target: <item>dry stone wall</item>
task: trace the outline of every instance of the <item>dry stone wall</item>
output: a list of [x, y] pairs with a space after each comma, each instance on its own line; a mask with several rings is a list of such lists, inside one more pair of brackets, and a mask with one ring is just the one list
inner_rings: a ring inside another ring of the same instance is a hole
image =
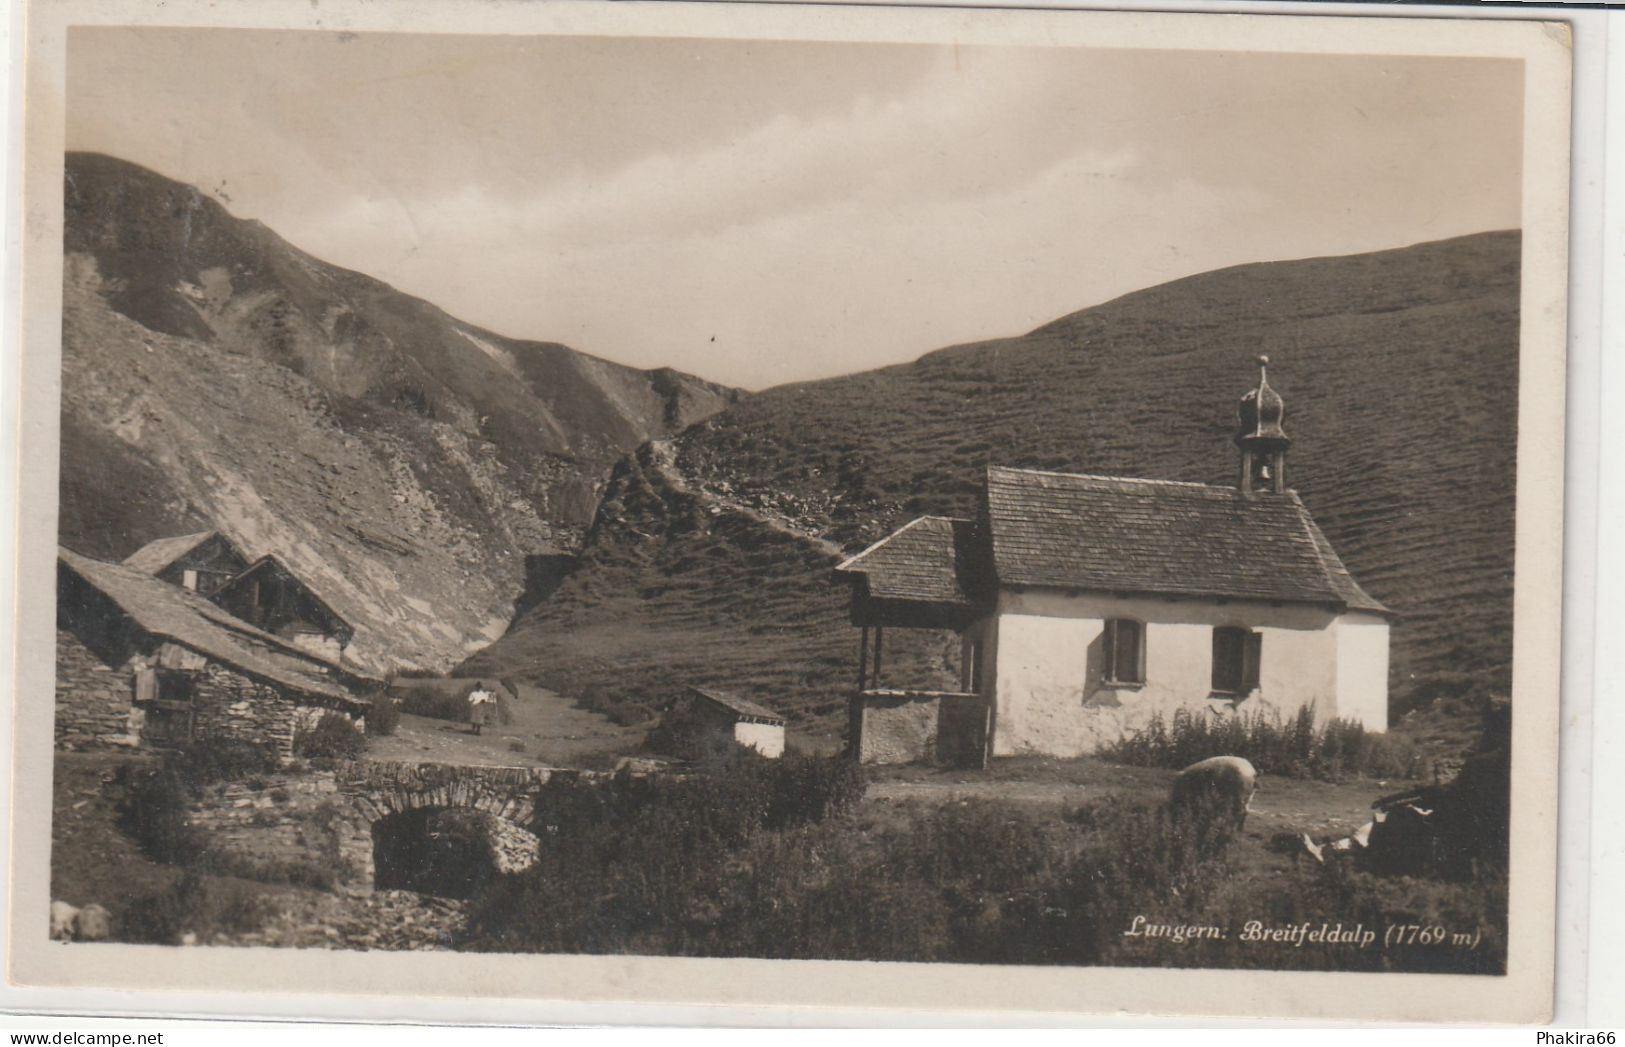
[[291, 755], [298, 718], [298, 705], [287, 698], [277, 689], [215, 663], [210, 663], [197, 674], [194, 695], [194, 731], [200, 737], [226, 737], [262, 744], [269, 743], [284, 755]]
[[131, 687], [129, 673], [122, 667], [109, 666], [81, 642], [72, 631], [58, 629], [57, 668], [55, 690], [55, 737], [57, 747], [71, 750], [124, 748], [138, 744], [131, 726]]
[[272, 775], [210, 787], [190, 807], [187, 818], [207, 842], [211, 864], [259, 879], [321, 880], [330, 877], [334, 885], [370, 888], [373, 878], [373, 844], [370, 824], [337, 785], [333, 771]]
[[979, 751], [986, 720], [986, 706], [982, 699], [962, 695], [932, 692], [867, 692], [852, 699], [861, 703], [859, 758], [861, 763], [878, 764], [964, 762], [967, 754]]
[[499, 872], [519, 872], [538, 860], [541, 840], [529, 830], [538, 792], [550, 784], [571, 781], [608, 782], [612, 773], [544, 768], [506, 768], [358, 761], [329, 770], [286, 772], [211, 787], [189, 807], [188, 819], [207, 841], [212, 865], [261, 879], [331, 877], [336, 884], [356, 889], [371, 889], [375, 879], [373, 825], [391, 814], [420, 809], [471, 809], [489, 815], [491, 859]]

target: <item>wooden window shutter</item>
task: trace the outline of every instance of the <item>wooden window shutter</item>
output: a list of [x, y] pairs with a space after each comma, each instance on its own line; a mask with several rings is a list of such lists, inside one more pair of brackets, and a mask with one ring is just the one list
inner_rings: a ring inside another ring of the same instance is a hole
[[1260, 685], [1261, 641], [1261, 634], [1249, 631], [1244, 638], [1241, 693], [1246, 694], [1258, 689]]
[[1213, 691], [1225, 694], [1235, 694], [1242, 691], [1245, 677], [1245, 664], [1246, 631], [1235, 627], [1220, 627], [1214, 629], [1212, 645], [1212, 670], [1211, 685]]
[[147, 703], [155, 701], [157, 697], [157, 675], [154, 669], [148, 668], [137, 669], [134, 675], [134, 701], [138, 703]]
[[1143, 683], [1145, 679], [1145, 657], [1144, 628], [1141, 622], [1131, 619], [1111, 619], [1106, 622], [1103, 637], [1103, 651], [1106, 680], [1119, 683]]

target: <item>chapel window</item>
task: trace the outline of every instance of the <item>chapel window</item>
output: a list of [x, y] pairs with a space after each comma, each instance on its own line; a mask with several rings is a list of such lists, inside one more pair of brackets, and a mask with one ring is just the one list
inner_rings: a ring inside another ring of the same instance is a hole
[[1259, 672], [1261, 652], [1261, 634], [1244, 628], [1227, 626], [1214, 629], [1213, 637], [1212, 691], [1225, 695], [1246, 696], [1259, 687]]
[[1107, 683], [1136, 685], [1145, 683], [1145, 651], [1143, 623], [1133, 619], [1122, 618], [1108, 620], [1105, 627], [1104, 638], [1105, 679]]

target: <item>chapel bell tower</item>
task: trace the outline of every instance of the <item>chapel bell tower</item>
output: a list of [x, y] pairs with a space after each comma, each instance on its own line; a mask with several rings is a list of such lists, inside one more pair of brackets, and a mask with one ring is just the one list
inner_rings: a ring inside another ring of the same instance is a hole
[[1241, 453], [1239, 488], [1244, 492], [1265, 491], [1280, 494], [1286, 492], [1285, 460], [1290, 441], [1283, 429], [1284, 405], [1282, 398], [1267, 383], [1266, 370], [1269, 360], [1267, 356], [1259, 356], [1260, 378], [1258, 387], [1242, 396], [1238, 409], [1238, 427], [1234, 440]]

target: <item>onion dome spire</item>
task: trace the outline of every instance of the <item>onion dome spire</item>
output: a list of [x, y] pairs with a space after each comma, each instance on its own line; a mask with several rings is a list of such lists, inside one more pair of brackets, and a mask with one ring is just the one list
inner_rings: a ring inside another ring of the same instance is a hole
[[1259, 385], [1245, 394], [1238, 405], [1238, 425], [1234, 440], [1241, 452], [1241, 490], [1246, 491], [1260, 490], [1285, 493], [1285, 455], [1291, 441], [1283, 430], [1285, 411], [1283, 398], [1267, 383], [1268, 356], [1260, 355], [1258, 359], [1260, 370]]

